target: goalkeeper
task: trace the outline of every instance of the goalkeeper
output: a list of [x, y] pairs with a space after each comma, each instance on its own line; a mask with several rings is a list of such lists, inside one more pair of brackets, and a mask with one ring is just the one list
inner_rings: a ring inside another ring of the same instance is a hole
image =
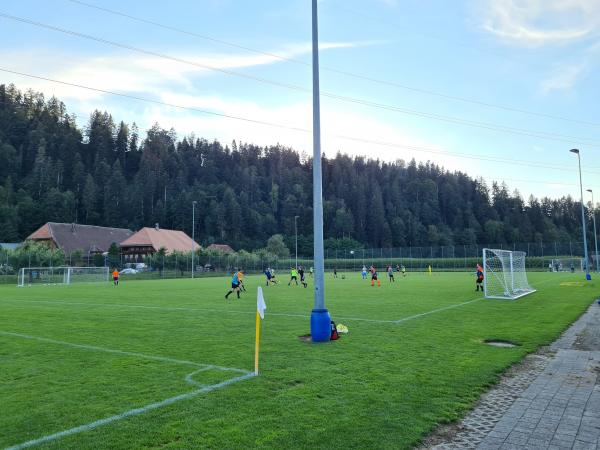
[[476, 291], [478, 291], [481, 289], [482, 293], [484, 290], [483, 286], [482, 284], [484, 279], [484, 275], [482, 267], [478, 264], [477, 263], [476, 278]]

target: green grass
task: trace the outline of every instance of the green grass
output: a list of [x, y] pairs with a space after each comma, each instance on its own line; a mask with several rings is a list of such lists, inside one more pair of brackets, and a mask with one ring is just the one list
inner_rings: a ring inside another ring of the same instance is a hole
[[[350, 333], [337, 342], [317, 345], [300, 342], [298, 336], [308, 333], [313, 290], [281, 285], [264, 289], [268, 310], [263, 325], [260, 377], [252, 378], [88, 431], [68, 436], [36, 447], [52, 449], [133, 448], [274, 448], [411, 448], [438, 424], [459, 419], [507, 367], [553, 339], [583, 312], [598, 293], [596, 280], [581, 286], [560, 283], [582, 279], [582, 275], [532, 273], [529, 278], [539, 292], [515, 301], [481, 300], [450, 309], [441, 309], [477, 298], [472, 274], [443, 273], [434, 275], [412, 274], [390, 286], [385, 278], [381, 288], [373, 288], [358, 275], [334, 281], [328, 274], [326, 292], [329, 309], [335, 321], [348, 325]], [[0, 286], [0, 448], [8, 447], [195, 390], [184, 378], [197, 368], [183, 364], [23, 338], [6, 332], [110, 349], [248, 370], [253, 369], [255, 292], [262, 277], [249, 277], [246, 281], [249, 291], [239, 300], [224, 301], [229, 279], [127, 281], [116, 288], [110, 285], [37, 286], [26, 288]], [[195, 382], [211, 385], [240, 375], [215, 369], [194, 375]], [[488, 338], [505, 339], [521, 344], [516, 348], [494, 348], [481, 343]], [[396, 324], [361, 320], [397, 320], [439, 309], [443, 310]]]

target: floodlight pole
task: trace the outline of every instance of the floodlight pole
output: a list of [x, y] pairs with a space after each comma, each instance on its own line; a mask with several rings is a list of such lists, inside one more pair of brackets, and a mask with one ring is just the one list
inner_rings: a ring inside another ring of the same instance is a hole
[[586, 275], [586, 280], [591, 280], [591, 276], [589, 272], [589, 264], [587, 244], [586, 227], [583, 198], [582, 178], [581, 169], [580, 151], [577, 149], [571, 149], [570, 152], [576, 154], [578, 158], [578, 162], [580, 183], [581, 207], [582, 225], [583, 238], [584, 252]]
[[318, 0], [312, 0], [312, 62], [313, 84], [313, 212], [315, 277], [314, 278], [314, 308], [311, 314], [311, 337], [313, 342], [324, 342], [330, 340], [330, 327], [331, 319], [328, 311], [325, 307], [324, 288], [324, 260], [323, 227], [322, 182], [321, 144], [320, 133], [320, 102], [318, 42]]
[[596, 227], [595, 206], [593, 194], [593, 190], [587, 188], [587, 192], [590, 192], [592, 197], [592, 214], [594, 230], [595, 251], [596, 265], [596, 272], [600, 272], [600, 268], [599, 266], [600, 262], [598, 258], [598, 251], [597, 234]]
[[197, 203], [197, 201], [193, 201], [192, 204], [192, 242], [192, 263], [191, 276], [192, 280], [194, 278], [195, 262], [195, 207]]
[[298, 238], [297, 223], [297, 219], [300, 217], [296, 215], [294, 218], [295, 232], [295, 266], [297, 270], [298, 268]]

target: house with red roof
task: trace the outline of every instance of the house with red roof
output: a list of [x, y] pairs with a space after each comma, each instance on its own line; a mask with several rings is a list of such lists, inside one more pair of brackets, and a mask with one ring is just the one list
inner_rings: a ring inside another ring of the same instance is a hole
[[200, 246], [195, 242], [183, 231], [175, 230], [161, 229], [157, 224], [154, 228], [146, 227], [140, 230], [120, 243], [122, 253], [125, 259], [130, 260], [138, 260], [146, 256], [150, 256], [164, 248], [167, 254], [175, 252], [181, 252], [186, 253], [199, 250]]

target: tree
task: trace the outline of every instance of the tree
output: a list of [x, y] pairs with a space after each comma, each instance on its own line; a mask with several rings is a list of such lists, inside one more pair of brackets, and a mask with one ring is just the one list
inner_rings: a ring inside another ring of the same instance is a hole
[[118, 244], [113, 242], [110, 246], [108, 250], [107, 261], [109, 267], [121, 267], [120, 248]]
[[84, 210], [85, 218], [85, 223], [90, 223], [90, 221], [93, 221], [96, 215], [96, 185], [94, 181], [92, 176], [88, 174], [85, 184], [82, 197], [82, 202]]
[[268, 239], [266, 248], [267, 252], [274, 255], [278, 257], [284, 258], [289, 257], [290, 253], [289, 249], [286, 246], [283, 239], [283, 235], [277, 234], [272, 236]]
[[[308, 257], [312, 251], [312, 169], [310, 157], [280, 145], [262, 147], [237, 140], [231, 147], [191, 135], [178, 140], [174, 130], [166, 130], [156, 124], [143, 134], [134, 123], [116, 122], [108, 111], [93, 111], [83, 131], [79, 130], [63, 104], [55, 97], [46, 101], [43, 95], [32, 91], [22, 92], [12, 85], [0, 85], [0, 201], [4, 234], [22, 240], [50, 219], [83, 221], [91, 224], [137, 228], [159, 221], [169, 227], [191, 231], [190, 204], [198, 200], [196, 234], [202, 242], [229, 243], [233, 248], [260, 249], [271, 235], [280, 234], [291, 249], [294, 242], [294, 216], [299, 215], [298, 245]], [[351, 237], [366, 247], [487, 244], [525, 241], [580, 240], [580, 204], [571, 197], [524, 199], [504, 184], [493, 183], [489, 188], [483, 179], [474, 179], [459, 171], [450, 172], [432, 162], [402, 161], [386, 162], [337, 153], [334, 158], [322, 157], [325, 238]]]

